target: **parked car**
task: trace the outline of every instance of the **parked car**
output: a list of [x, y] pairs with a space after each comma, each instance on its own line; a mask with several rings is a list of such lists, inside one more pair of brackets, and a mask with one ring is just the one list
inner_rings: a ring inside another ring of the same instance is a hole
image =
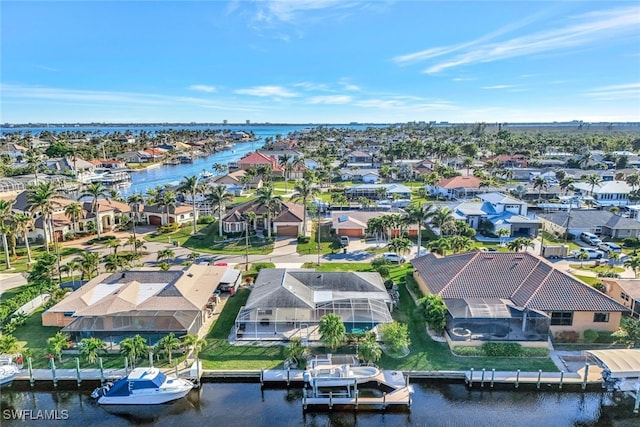
[[598, 249], [599, 249], [608, 254], [608, 253], [612, 252], [617, 253], [622, 253], [621, 246], [611, 242], [603, 242], [598, 245]]
[[591, 248], [579, 248], [581, 249], [572, 250], [571, 252], [571, 256], [575, 258], [578, 258], [579, 254], [583, 252], [585, 252], [589, 255], [589, 259], [600, 259], [604, 257], [604, 253], [602, 251]]
[[406, 261], [405, 257], [404, 257], [392, 252], [387, 252], [382, 254], [383, 258], [392, 263], [402, 264]]
[[582, 232], [580, 236], [580, 238], [582, 241], [587, 243], [593, 246], [597, 246], [601, 244], [602, 240], [595, 235], [591, 233], [587, 232]]
[[345, 247], [349, 245], [349, 237], [347, 236], [340, 236], [340, 243], [342, 247]]

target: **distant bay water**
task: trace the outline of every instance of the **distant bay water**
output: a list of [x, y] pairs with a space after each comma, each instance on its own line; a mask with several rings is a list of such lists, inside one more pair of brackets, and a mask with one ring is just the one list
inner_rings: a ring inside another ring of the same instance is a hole
[[[0, 135], [15, 132], [30, 132], [34, 137], [44, 131], [57, 132], [86, 132], [91, 134], [100, 135], [117, 132], [123, 133], [128, 132], [137, 133], [143, 130], [151, 134], [172, 130], [205, 130], [209, 129], [253, 132], [257, 140], [249, 142], [238, 142], [233, 148], [210, 154], [209, 156], [195, 159], [193, 163], [170, 166], [166, 165], [131, 173], [131, 185], [119, 191], [124, 197], [134, 193], [143, 193], [152, 188], [159, 186], [178, 184], [185, 176], [200, 175], [203, 171], [212, 172], [214, 163], [227, 164], [240, 159], [248, 153], [259, 149], [264, 146], [266, 138], [271, 137], [275, 139], [277, 135], [285, 137], [292, 132], [311, 128], [318, 125], [229, 125], [206, 125], [152, 126], [78, 126], [60, 127], [56, 126], [46, 127], [0, 128]], [[321, 126], [346, 128], [357, 130], [363, 130], [369, 127], [383, 127], [388, 125], [372, 125], [351, 124], [347, 125], [323, 125]]]

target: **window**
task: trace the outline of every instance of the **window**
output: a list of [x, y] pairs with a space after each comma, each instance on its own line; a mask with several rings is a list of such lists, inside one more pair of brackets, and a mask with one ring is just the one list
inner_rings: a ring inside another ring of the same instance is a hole
[[258, 311], [258, 315], [270, 315], [272, 314], [272, 310], [270, 309], [261, 309], [259, 310]]
[[609, 313], [600, 313], [596, 312], [595, 314], [594, 312], [593, 322], [596, 323], [608, 323], [609, 321]]
[[621, 292], [620, 296], [622, 300], [629, 302], [627, 301], [629, 301], [629, 297], [626, 293], [622, 292]]
[[73, 317], [75, 312], [71, 311], [69, 312], [63, 312], [63, 316], [66, 317]]
[[573, 319], [573, 312], [551, 312], [551, 325], [562, 326], [571, 326]]

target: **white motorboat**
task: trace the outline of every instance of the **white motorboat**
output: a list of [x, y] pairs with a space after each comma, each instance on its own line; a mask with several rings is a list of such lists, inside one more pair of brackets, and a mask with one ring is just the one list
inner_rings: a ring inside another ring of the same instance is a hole
[[328, 387], [335, 387], [352, 385], [355, 383], [364, 383], [370, 381], [381, 372], [376, 366], [352, 366], [346, 365], [317, 365], [307, 369], [303, 375], [306, 382], [312, 385]]
[[19, 366], [14, 362], [12, 357], [6, 356], [3, 355], [0, 359], [0, 386], [10, 385], [17, 374], [20, 370]]
[[187, 380], [165, 375], [156, 368], [136, 368], [126, 377], [97, 388], [92, 392], [91, 396], [96, 399], [98, 404], [135, 405], [141, 405], [160, 404], [179, 399], [187, 395], [194, 386], [193, 383]]

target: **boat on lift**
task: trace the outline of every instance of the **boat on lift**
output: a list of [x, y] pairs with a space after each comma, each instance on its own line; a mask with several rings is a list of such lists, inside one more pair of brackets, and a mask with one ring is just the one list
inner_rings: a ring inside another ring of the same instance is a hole
[[187, 395], [194, 385], [191, 381], [166, 375], [156, 368], [149, 367], [145, 368], [134, 368], [128, 376], [120, 379], [113, 383], [108, 383], [95, 389], [91, 395], [99, 404], [110, 405], [145, 405], [162, 404], [182, 398]]
[[[20, 366], [14, 361], [14, 357], [10, 355], [2, 355], [0, 358], [0, 386], [7, 386], [11, 384], [13, 380], [20, 370]], [[22, 357], [18, 355], [20, 361]]]
[[312, 366], [303, 373], [304, 380], [311, 385], [315, 385], [323, 387], [336, 387], [352, 385], [355, 383], [365, 383], [370, 381], [381, 372], [376, 366], [353, 366], [346, 364], [341, 365], [318, 365]]

